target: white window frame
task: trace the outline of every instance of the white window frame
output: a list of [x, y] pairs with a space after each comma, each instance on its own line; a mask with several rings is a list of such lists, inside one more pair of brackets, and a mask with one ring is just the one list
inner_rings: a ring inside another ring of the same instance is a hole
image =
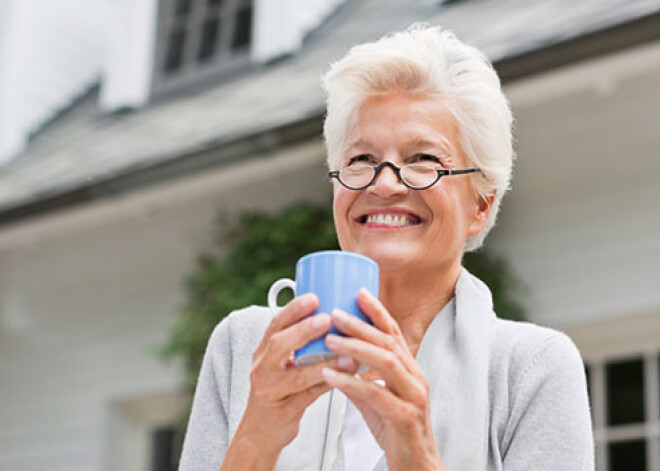
[[[638, 439], [646, 439], [646, 458], [648, 471], [660, 469], [660, 313], [656, 311], [638, 315], [618, 316], [577, 327], [563, 329], [576, 343], [590, 372], [589, 383], [594, 432], [597, 471], [609, 471], [608, 454], [608, 443]], [[644, 376], [645, 420], [643, 424], [608, 426], [606, 414], [607, 402], [606, 366], [611, 363], [641, 358], [643, 360]]]
[[[590, 370], [590, 385], [594, 427], [594, 436], [596, 448], [597, 471], [609, 471], [608, 454], [608, 445], [614, 442], [645, 439], [646, 443], [646, 457], [648, 470], [655, 470], [660, 469], [660, 419], [659, 410], [660, 394], [658, 390], [659, 377], [658, 373], [660, 349], [649, 352], [640, 352], [633, 355], [606, 357], [598, 361], [586, 363]], [[607, 402], [607, 392], [605, 371], [608, 364], [626, 360], [641, 359], [643, 363], [644, 373], [645, 423], [628, 425], [608, 425], [606, 416]]]

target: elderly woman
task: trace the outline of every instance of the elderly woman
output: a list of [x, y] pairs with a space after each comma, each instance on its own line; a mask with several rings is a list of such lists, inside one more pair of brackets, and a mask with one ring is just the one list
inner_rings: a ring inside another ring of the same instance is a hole
[[[498, 319], [493, 311], [491, 294], [484, 284], [461, 267], [462, 253], [480, 247], [495, 220], [502, 197], [509, 185], [512, 165], [511, 112], [495, 71], [481, 53], [440, 28], [418, 26], [354, 48], [326, 74], [327, 114], [324, 131], [334, 189], [334, 218], [341, 249], [369, 256], [380, 265], [380, 300], [363, 290], [358, 297], [359, 306], [373, 326], [339, 311], [311, 316], [319, 302], [311, 293], [294, 299], [273, 319], [266, 308], [252, 307], [231, 314], [213, 332], [203, 363], [181, 461], [181, 470], [241, 469], [326, 470], [593, 470], [593, 445], [585, 377], [579, 352], [567, 336], [551, 329]], [[326, 344], [339, 358], [299, 369], [291, 364], [291, 352], [326, 334], [333, 324], [347, 336], [326, 335]], [[358, 364], [369, 368], [367, 373], [356, 374]]]

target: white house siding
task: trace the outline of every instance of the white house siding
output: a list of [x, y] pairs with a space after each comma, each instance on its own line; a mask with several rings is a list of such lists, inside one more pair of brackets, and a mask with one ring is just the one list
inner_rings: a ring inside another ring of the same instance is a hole
[[107, 32], [105, 39], [105, 51], [100, 106], [103, 111], [110, 111], [123, 108], [134, 108], [144, 105], [149, 97], [156, 31], [158, 0], [142, 0], [138, 2], [131, 0], [115, 0], [110, 4]]
[[660, 44], [655, 44], [557, 72], [508, 87], [517, 120], [516, 129], [518, 158], [512, 192], [505, 198], [501, 218], [489, 242], [492, 247], [505, 253], [531, 290], [528, 301], [533, 321], [563, 328], [597, 324], [611, 318], [650, 314], [660, 315], [659, 265], [660, 197], [660, 129], [657, 115], [660, 108]]
[[[112, 440], [111, 429], [118, 412], [112, 405], [181, 389], [181, 371], [175, 366], [167, 366], [153, 356], [149, 349], [163, 342], [168, 327], [183, 300], [182, 279], [189, 272], [199, 251], [209, 243], [213, 218], [219, 208], [272, 210], [299, 199], [330, 200], [330, 184], [324, 184], [323, 150], [319, 141], [310, 145], [265, 158], [189, 181], [155, 188], [141, 194], [104, 203], [102, 207], [85, 208], [60, 215], [57, 219], [66, 223], [36, 222], [22, 234], [18, 228], [0, 233], [0, 469], [16, 471], [48, 470], [89, 471], [110, 469], [137, 470], [130, 458], [115, 456], [125, 450]], [[132, 431], [113, 431], [119, 437]]]

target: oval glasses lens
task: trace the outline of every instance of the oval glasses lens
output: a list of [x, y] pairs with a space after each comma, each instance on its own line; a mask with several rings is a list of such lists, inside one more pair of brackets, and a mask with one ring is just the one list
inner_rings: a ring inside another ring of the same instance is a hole
[[351, 187], [360, 187], [365, 186], [372, 180], [374, 173], [374, 167], [367, 165], [353, 165], [342, 170], [339, 175], [342, 182]]
[[438, 174], [435, 169], [436, 168], [427, 165], [419, 164], [410, 164], [402, 167], [401, 170], [401, 177], [410, 185], [416, 187], [424, 187], [432, 184], [436, 179]]

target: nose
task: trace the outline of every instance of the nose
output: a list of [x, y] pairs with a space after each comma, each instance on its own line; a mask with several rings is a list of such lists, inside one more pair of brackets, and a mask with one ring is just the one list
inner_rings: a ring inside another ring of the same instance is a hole
[[367, 189], [368, 193], [384, 198], [404, 194], [405, 194], [410, 190], [403, 183], [398, 176], [394, 167], [390, 165], [385, 165], [377, 176], [375, 181]]

